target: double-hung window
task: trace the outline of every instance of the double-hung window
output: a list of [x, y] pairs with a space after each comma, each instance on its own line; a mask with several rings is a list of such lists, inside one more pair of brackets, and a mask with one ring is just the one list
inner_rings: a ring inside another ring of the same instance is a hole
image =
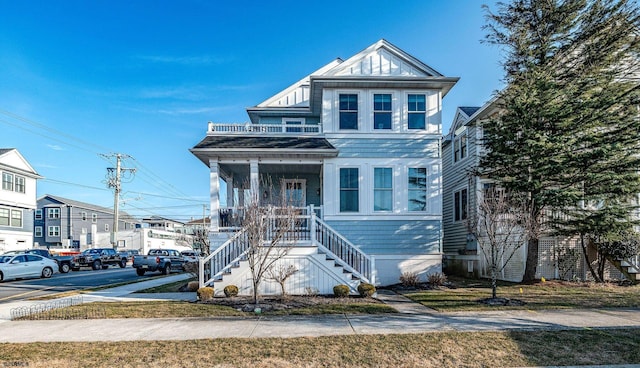
[[96, 215], [98, 214], [92, 213], [92, 223], [97, 223], [98, 216]]
[[37, 220], [41, 220], [42, 218], [42, 209], [37, 209], [35, 212], [35, 219]]
[[10, 222], [10, 209], [0, 208], [0, 226], [9, 226]]
[[22, 210], [11, 210], [11, 225], [9, 226], [16, 227], [22, 227], [22, 219], [23, 215]]
[[468, 211], [467, 212], [468, 204], [468, 192], [467, 188], [464, 188], [455, 192], [454, 193], [454, 221], [461, 221], [467, 219]]
[[5, 190], [13, 191], [14, 189], [14, 176], [13, 174], [4, 172], [2, 175], [2, 189]]
[[339, 94], [339, 129], [344, 130], [358, 130], [358, 94]]
[[359, 212], [359, 168], [340, 168], [340, 212]]
[[374, 168], [374, 211], [392, 211], [393, 207], [393, 190], [392, 175], [393, 171], [392, 168]]
[[43, 227], [41, 226], [35, 226], [34, 229], [34, 237], [42, 237], [43, 235]]
[[392, 129], [392, 119], [391, 94], [374, 94], [374, 129]]
[[408, 211], [426, 211], [427, 205], [427, 169], [418, 167], [419, 168], [408, 168]]
[[467, 134], [468, 133], [464, 132], [454, 138], [454, 162], [457, 162], [467, 157]]
[[25, 177], [15, 175], [15, 185], [14, 190], [17, 192], [21, 193], [25, 193]]
[[60, 235], [60, 227], [58, 226], [48, 226], [48, 236], [51, 237], [59, 237]]
[[408, 118], [407, 116], [408, 123], [407, 129], [426, 129], [426, 95], [422, 94], [408, 94]]
[[60, 208], [48, 208], [47, 211], [48, 215], [46, 216], [50, 219], [55, 219], [60, 218]]

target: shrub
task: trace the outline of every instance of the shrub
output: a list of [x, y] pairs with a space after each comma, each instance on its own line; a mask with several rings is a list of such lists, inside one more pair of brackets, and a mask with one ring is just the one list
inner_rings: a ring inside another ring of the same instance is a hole
[[305, 294], [303, 295], [310, 297], [314, 297], [318, 296], [319, 292], [319, 290], [315, 288], [311, 287], [305, 287]]
[[347, 297], [349, 294], [350, 289], [349, 286], [342, 284], [334, 286], [333, 291], [334, 295], [337, 297]]
[[199, 282], [197, 281], [191, 281], [189, 282], [188, 283], [186, 289], [189, 292], [194, 292], [198, 290], [199, 286]]
[[362, 297], [371, 297], [376, 291], [376, 289], [374, 285], [367, 283], [360, 283], [357, 288], [359, 293]]
[[234, 297], [238, 295], [238, 287], [234, 285], [227, 285], [223, 290], [226, 297]]
[[428, 283], [432, 286], [443, 286], [447, 281], [446, 275], [445, 275], [441, 273], [433, 273], [428, 276]]
[[418, 286], [419, 282], [419, 277], [417, 273], [415, 272], [403, 272], [400, 277], [399, 280], [401, 284], [405, 287], [413, 287]]
[[214, 294], [214, 289], [211, 287], [202, 287], [197, 290], [197, 295], [199, 300], [202, 301], [208, 301], [212, 299]]

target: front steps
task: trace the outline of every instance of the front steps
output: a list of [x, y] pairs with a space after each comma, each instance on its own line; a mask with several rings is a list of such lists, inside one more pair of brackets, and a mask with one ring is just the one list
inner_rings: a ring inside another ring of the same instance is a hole
[[[273, 264], [275, 269], [280, 265], [293, 265], [299, 270], [288, 278], [285, 284], [285, 293], [293, 295], [333, 294], [333, 287], [340, 284], [349, 285], [352, 294], [357, 294], [357, 289], [360, 279], [340, 265], [330, 255], [319, 252], [319, 248], [310, 244], [298, 244], [290, 248], [286, 255]], [[224, 296], [224, 287], [228, 285], [236, 285], [239, 290], [239, 295], [246, 296], [252, 295], [253, 285], [248, 260], [241, 260], [231, 267], [228, 272], [224, 273], [221, 278], [213, 282], [214, 296]], [[263, 278], [260, 287], [260, 295], [281, 295], [281, 286], [273, 280], [268, 280], [268, 276]]]

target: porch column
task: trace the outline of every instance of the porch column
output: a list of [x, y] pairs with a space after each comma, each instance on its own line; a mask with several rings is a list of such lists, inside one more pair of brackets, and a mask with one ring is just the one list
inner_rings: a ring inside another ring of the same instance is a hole
[[219, 165], [217, 159], [209, 159], [210, 175], [210, 217], [211, 219], [209, 231], [212, 232], [218, 232], [219, 228], [219, 211], [220, 203], [219, 196], [220, 192], [219, 175]]
[[257, 159], [250, 159], [250, 202], [256, 201], [256, 203], [259, 203], [260, 197], [259, 173], [259, 167]]
[[237, 207], [237, 203], [234, 202], [234, 180], [233, 175], [228, 175], [230, 177], [226, 178], [227, 187], [226, 185], [227, 193], [226, 192], [227, 199], [227, 207]]

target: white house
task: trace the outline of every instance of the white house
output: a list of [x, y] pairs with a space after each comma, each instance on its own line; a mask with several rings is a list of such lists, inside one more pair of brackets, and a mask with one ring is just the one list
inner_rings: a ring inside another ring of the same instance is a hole
[[7, 251], [31, 248], [33, 244], [33, 215], [36, 208], [36, 191], [37, 179], [42, 178], [16, 149], [10, 148], [8, 149], [0, 149], [0, 171], [2, 183], [0, 190], [0, 253]]
[[[445, 76], [385, 40], [380, 40], [352, 57], [333, 61], [247, 111], [250, 121], [244, 124], [209, 123], [206, 137], [190, 151], [210, 169], [211, 241], [214, 252], [231, 254], [228, 247], [234, 247], [228, 232], [242, 229], [242, 210], [247, 192], [258, 193], [261, 204], [277, 203], [279, 197], [293, 198], [303, 210], [309, 240], [298, 241], [288, 260], [300, 270], [292, 279], [289, 291], [301, 293], [307, 288], [330, 294], [333, 286], [354, 279], [384, 285], [397, 283], [402, 272], [415, 272], [424, 278], [427, 274], [441, 271], [442, 250], [441, 151], [440, 145], [442, 100], [459, 78]], [[246, 272], [224, 268], [233, 261], [227, 257], [218, 275], [216, 290], [229, 283], [234, 283], [242, 289], [247, 287]]]

